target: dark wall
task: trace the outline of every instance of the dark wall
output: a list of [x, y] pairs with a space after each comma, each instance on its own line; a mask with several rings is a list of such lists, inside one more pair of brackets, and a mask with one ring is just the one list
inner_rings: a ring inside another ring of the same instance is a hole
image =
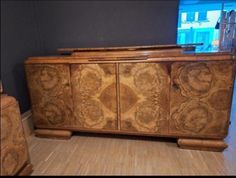
[[41, 36], [43, 40], [43, 46], [46, 53], [49, 54], [54, 53], [57, 48], [62, 47], [97, 47], [135, 45], [168, 44], [175, 44], [176, 42], [178, 6], [178, 0], [160, 0], [126, 1], [117, 1], [113, 0], [95, 1], [88, 0], [86, 1], [42, 1], [37, 4], [38, 10], [38, 16]]
[[43, 1], [1, 1], [1, 77], [5, 92], [15, 97], [19, 100], [21, 108], [21, 112], [27, 111], [30, 107], [29, 102], [28, 91], [26, 86], [25, 75], [23, 65], [24, 60], [29, 56], [55, 54], [56, 48], [67, 47], [95, 47], [118, 46], [143, 45], [160, 44], [176, 44], [178, 5], [178, 0], [159, 0], [117, 1], [113, 0], [95, 1], [90, 0], [84, 1], [61, 1], [63, 0], [55, 1]]
[[28, 1], [1, 1], [1, 78], [3, 85], [4, 93], [16, 97], [20, 104], [21, 112], [24, 112], [29, 109], [29, 100], [28, 93], [26, 85], [25, 75], [23, 63], [28, 56], [37, 55], [41, 54], [40, 46], [39, 46], [37, 37], [38, 35], [33, 10], [34, 12], [34, 7], [32, 2]]

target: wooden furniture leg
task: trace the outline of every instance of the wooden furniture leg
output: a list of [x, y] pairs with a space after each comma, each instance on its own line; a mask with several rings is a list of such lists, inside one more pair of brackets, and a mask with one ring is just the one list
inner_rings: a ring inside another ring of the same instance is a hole
[[185, 149], [201, 150], [208, 151], [215, 151], [220, 152], [227, 148], [229, 146], [223, 141], [225, 140], [213, 140], [199, 139], [195, 139], [179, 138], [177, 142], [179, 147]]
[[57, 130], [41, 129], [37, 129], [33, 132], [35, 132], [35, 136], [45, 138], [49, 138], [64, 139], [70, 139], [72, 134], [72, 132], [71, 131], [61, 130]]

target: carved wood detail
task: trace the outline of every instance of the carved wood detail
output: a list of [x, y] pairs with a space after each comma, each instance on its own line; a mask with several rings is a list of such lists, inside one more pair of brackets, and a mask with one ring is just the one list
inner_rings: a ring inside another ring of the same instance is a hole
[[83, 64], [79, 65], [73, 64], [71, 67], [71, 74], [72, 88], [74, 107], [74, 111], [76, 120], [75, 122], [75, 126], [84, 128], [99, 129], [108, 129], [110, 130], [117, 129], [117, 108], [116, 79], [116, 69], [114, 64]]
[[[11, 104], [3, 109], [1, 105], [1, 150], [0, 148], [1, 154], [1, 175], [15, 175], [24, 165], [28, 160], [29, 159], [28, 155], [28, 151], [21, 121], [20, 113], [18, 105], [15, 100]], [[5, 99], [1, 97], [1, 100]]]
[[171, 81], [171, 107], [170, 111], [171, 117], [170, 122], [170, 132], [174, 134], [185, 134], [188, 136], [195, 135], [218, 136], [223, 138], [227, 134], [230, 105], [232, 92], [233, 70], [232, 62], [179, 62], [172, 64]]
[[119, 64], [120, 94], [121, 130], [131, 130], [139, 132], [167, 133], [168, 132], [169, 98], [169, 85], [170, 81], [166, 65], [162, 64], [154, 63], [130, 63], [126, 64]]
[[30, 93], [34, 122], [36, 126], [43, 126], [56, 127], [62, 128], [68, 126], [72, 126], [74, 122], [72, 109], [73, 105], [71, 97], [70, 74], [69, 65], [63, 64], [48, 65], [48, 64], [38, 64], [34, 65], [26, 65], [26, 72], [28, 81], [28, 85]]

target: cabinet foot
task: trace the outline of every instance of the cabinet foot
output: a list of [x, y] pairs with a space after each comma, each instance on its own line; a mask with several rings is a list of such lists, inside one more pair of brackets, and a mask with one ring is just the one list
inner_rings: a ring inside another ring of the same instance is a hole
[[45, 138], [49, 138], [64, 139], [70, 139], [72, 134], [72, 132], [71, 131], [61, 130], [57, 130], [41, 129], [37, 129], [33, 132], [35, 132], [35, 136]]
[[223, 141], [225, 140], [216, 140], [198, 139], [191, 139], [179, 138], [177, 142], [179, 147], [185, 149], [201, 150], [208, 151], [215, 151], [220, 152], [227, 148], [229, 146]]
[[18, 176], [29, 176], [33, 171], [33, 165], [32, 164], [28, 164], [24, 166], [22, 170], [18, 173]]

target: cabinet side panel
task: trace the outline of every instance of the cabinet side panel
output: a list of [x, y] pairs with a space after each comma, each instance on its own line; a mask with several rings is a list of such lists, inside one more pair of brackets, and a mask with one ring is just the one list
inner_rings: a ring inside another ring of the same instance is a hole
[[195, 136], [217, 137], [224, 138], [227, 133], [230, 113], [233, 79], [232, 75], [233, 67], [233, 63], [229, 61], [229, 62], [179, 62], [172, 64], [171, 79], [171, 107], [170, 111], [171, 115], [170, 124], [170, 133], [178, 135], [179, 134], [189, 136]]
[[1, 175], [15, 175], [25, 164], [29, 159], [28, 154], [28, 150], [25, 138], [21, 121], [21, 117], [18, 105], [17, 103], [14, 103], [9, 106], [3, 109], [1, 109]]
[[119, 68], [120, 88], [120, 102], [121, 124], [121, 130], [125, 131], [144, 132], [160, 134], [168, 134], [169, 103], [169, 89], [170, 81], [167, 66], [168, 65], [156, 63], [126, 63], [124, 64], [120, 64]]
[[117, 130], [117, 110], [116, 75], [116, 71], [115, 64], [71, 64], [71, 73], [72, 89], [74, 106], [74, 110], [76, 121], [74, 127], [86, 128], [90, 129]]
[[60, 128], [71, 126], [74, 124], [74, 119], [72, 110], [73, 108], [70, 83], [70, 72], [69, 65], [63, 64], [28, 64], [24, 67], [26, 68], [27, 81], [31, 99], [31, 103], [34, 123], [36, 127], [40, 127], [41, 128], [45, 127]]

